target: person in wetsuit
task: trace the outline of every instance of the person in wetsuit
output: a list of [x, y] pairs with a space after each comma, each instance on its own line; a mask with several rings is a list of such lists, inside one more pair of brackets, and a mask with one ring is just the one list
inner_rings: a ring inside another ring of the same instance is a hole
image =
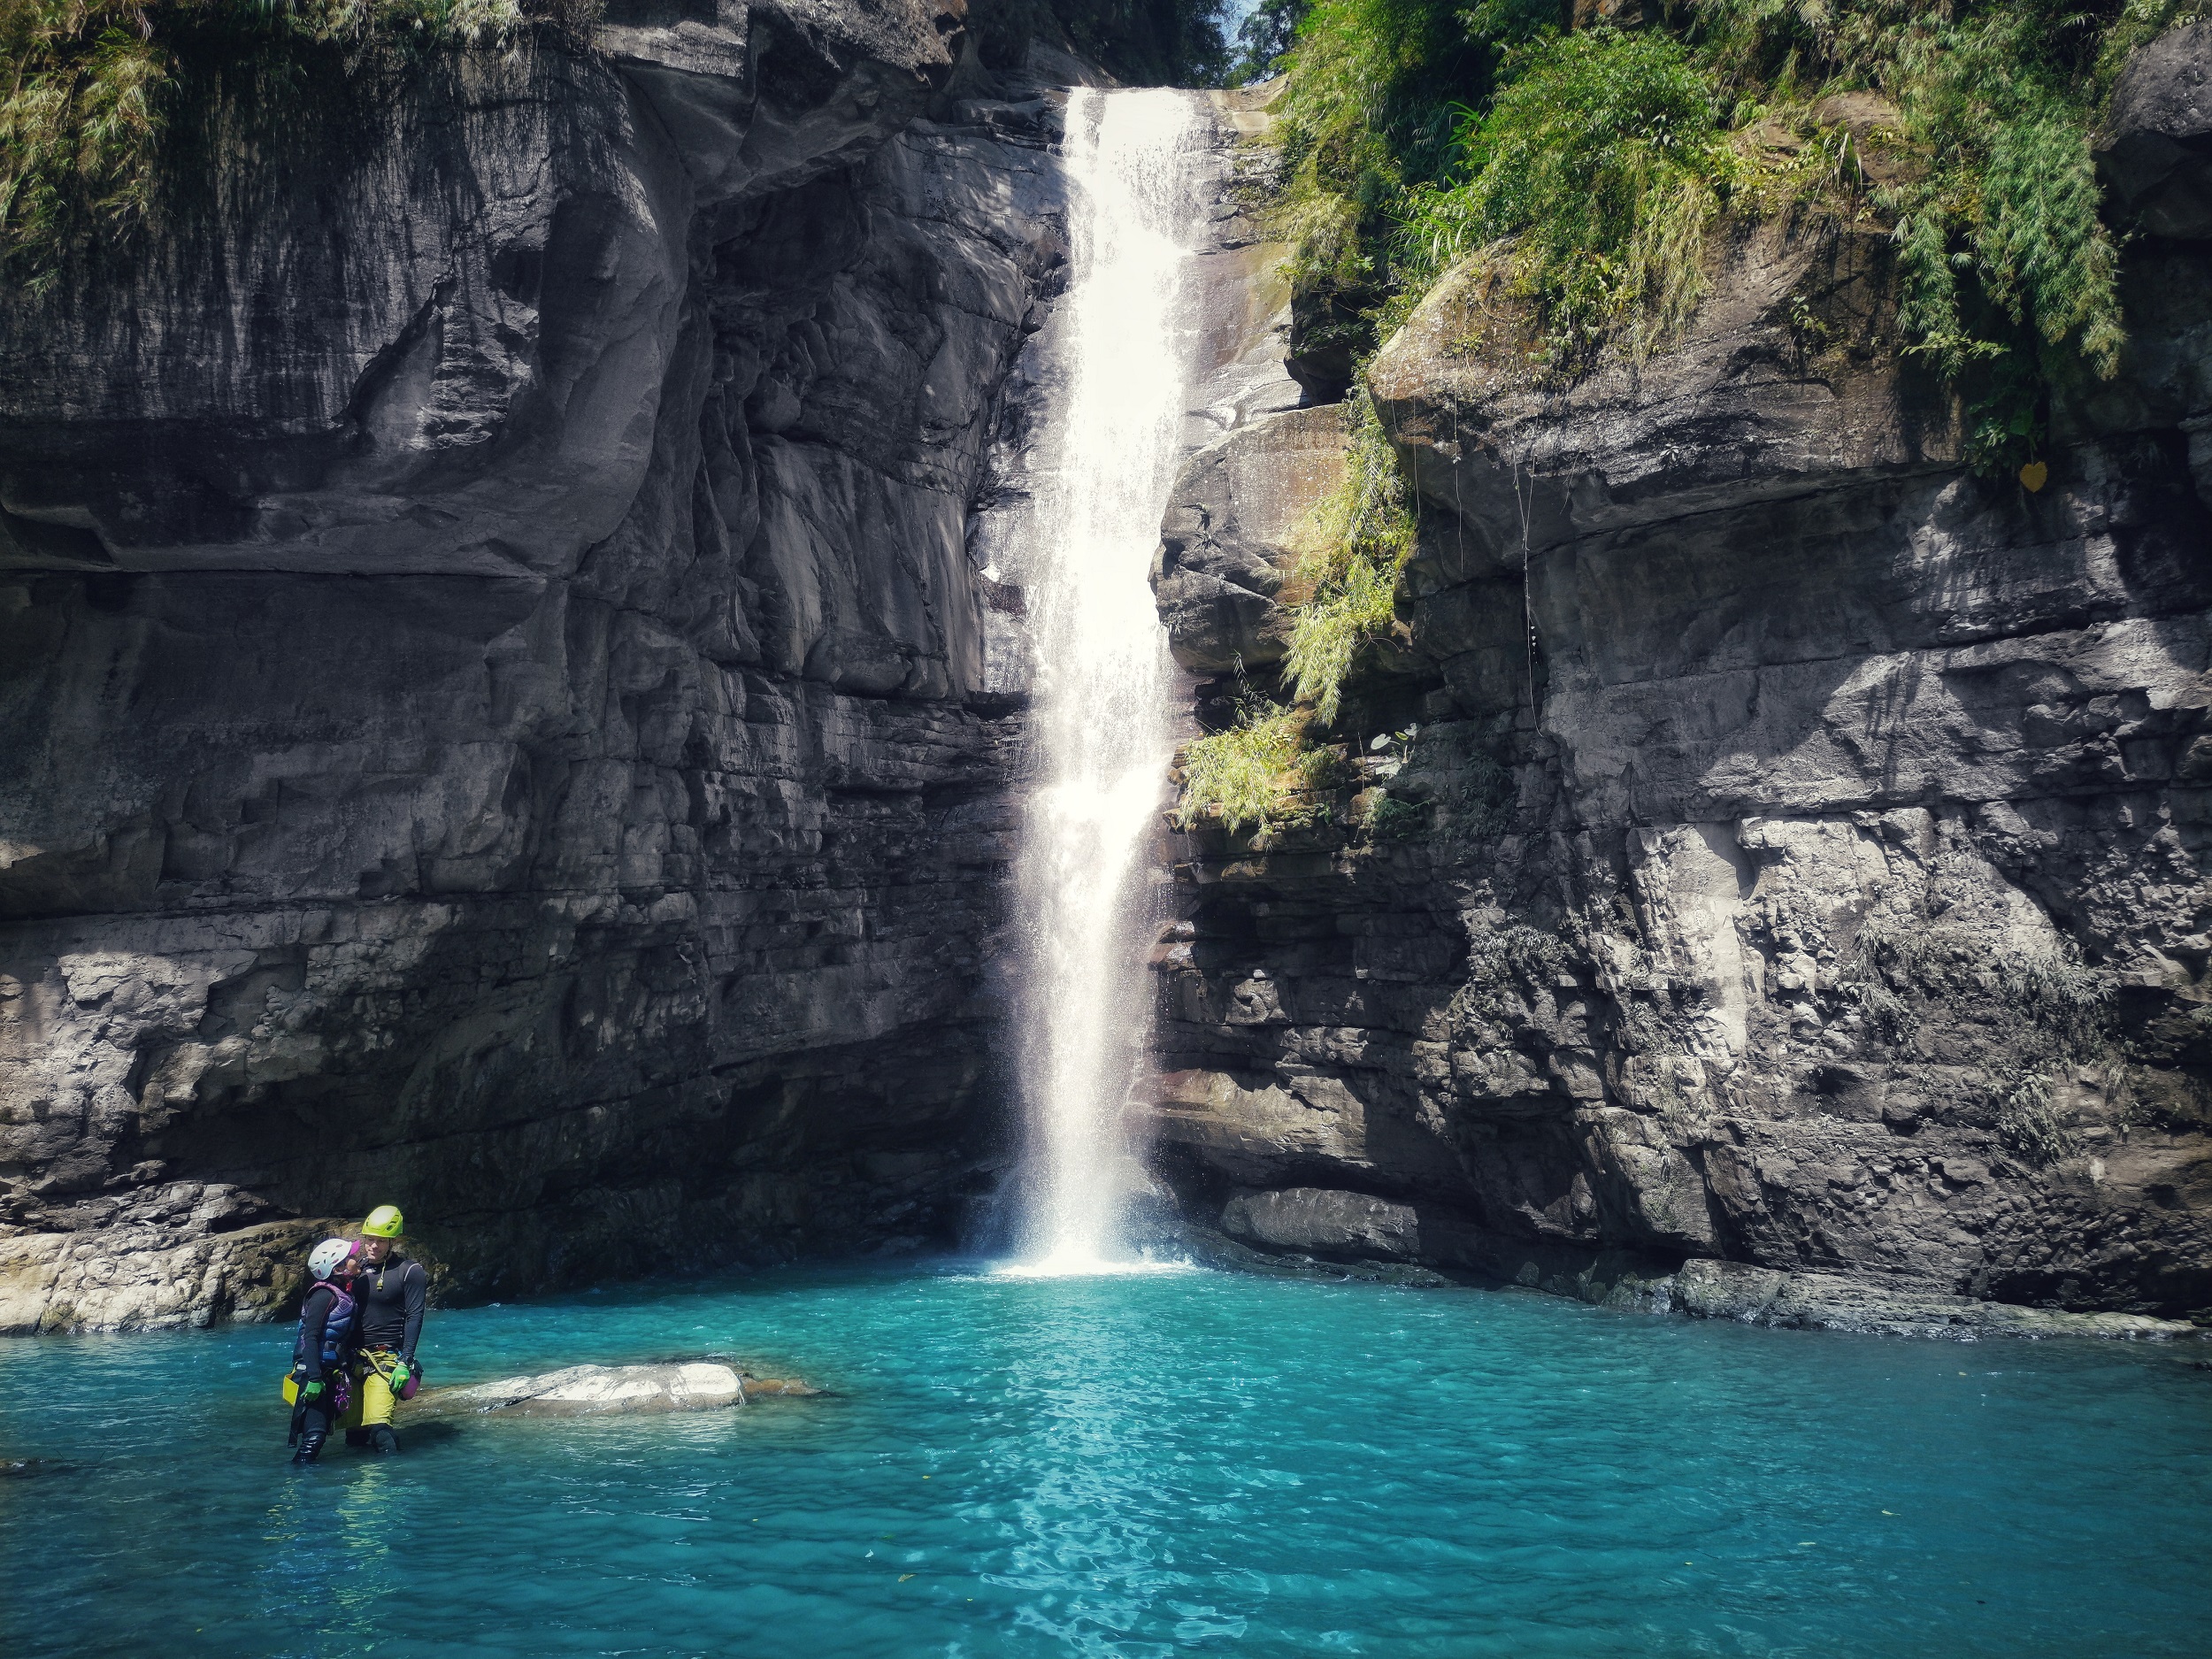
[[391, 1423], [395, 1405], [413, 1371], [428, 1289], [428, 1275], [422, 1264], [400, 1254], [397, 1246], [404, 1218], [396, 1207], [383, 1204], [372, 1211], [362, 1225], [362, 1268], [353, 1286], [358, 1301], [361, 1409], [360, 1427], [346, 1431], [348, 1444], [367, 1446], [380, 1453], [401, 1449]]
[[353, 1355], [357, 1309], [351, 1294], [358, 1247], [348, 1240], [332, 1238], [317, 1246], [308, 1259], [311, 1286], [303, 1302], [288, 1380], [295, 1407], [291, 1440], [297, 1448], [292, 1461], [298, 1465], [313, 1464], [343, 1409], [342, 1391]]

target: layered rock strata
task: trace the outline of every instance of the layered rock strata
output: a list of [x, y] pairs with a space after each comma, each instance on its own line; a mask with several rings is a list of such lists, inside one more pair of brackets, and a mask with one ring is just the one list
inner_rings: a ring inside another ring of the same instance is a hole
[[[2195, 29], [2139, 55], [2105, 142], [2143, 229], [2124, 267], [2131, 343], [2118, 378], [2061, 388], [2041, 476], [1981, 478], [1965, 466], [1955, 401], [1896, 352], [1896, 273], [1881, 226], [1815, 219], [1744, 228], [1717, 251], [1688, 336], [1640, 365], [1617, 357], [1569, 389], [1530, 382], [1526, 318], [1479, 257], [1454, 271], [1379, 355], [1369, 377], [1379, 412], [1418, 491], [1421, 547], [1402, 588], [1399, 637], [1372, 652], [1339, 724], [1350, 777], [1263, 845], [1203, 830], [1176, 849], [1185, 915], [1159, 949], [1161, 1071], [1148, 1110], [1162, 1168], [1198, 1223], [1252, 1249], [1463, 1268], [1582, 1294], [1787, 1322], [1970, 1326], [1958, 1301], [2171, 1317], [2212, 1307], [2212, 892], [2203, 877], [2212, 808], [2211, 265], [2193, 205], [2206, 137], [2185, 66], [2203, 61]], [[1292, 459], [1320, 410], [1285, 422], [1271, 469], [1223, 451], [1189, 471], [1164, 533], [1162, 608], [1185, 663], [1205, 673], [1280, 655], [1283, 522], [1313, 490]]]
[[0, 1330], [114, 1326], [265, 1314], [285, 1296], [308, 1217], [397, 1202], [468, 1292], [805, 1248], [888, 1248], [949, 1238], [999, 1155], [991, 957], [1013, 820], [1008, 790], [1019, 696], [984, 687], [985, 590], [964, 547], [1008, 371], [1052, 290], [1063, 244], [1048, 74], [995, 82], [965, 43], [956, 0], [672, 13], [615, 5], [589, 52], [550, 45], [433, 59], [375, 104], [262, 130], [240, 88], [204, 123], [231, 144], [205, 211], [161, 219], [134, 249], [0, 303]]

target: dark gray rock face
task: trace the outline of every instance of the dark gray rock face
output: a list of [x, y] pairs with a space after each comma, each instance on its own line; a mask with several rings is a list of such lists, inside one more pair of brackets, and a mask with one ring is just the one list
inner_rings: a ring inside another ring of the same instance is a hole
[[0, 302], [0, 1329], [111, 1326], [268, 1311], [296, 1217], [399, 1202], [470, 1291], [807, 1248], [882, 1248], [947, 1237], [998, 1153], [990, 955], [1010, 848], [1014, 703], [982, 695], [983, 591], [963, 544], [1005, 376], [1053, 283], [1061, 238], [1046, 96], [979, 84], [953, 10], [887, 0], [659, 24], [615, 9], [596, 54], [464, 55], [425, 71], [346, 147], [243, 159], [204, 219], [166, 227], [136, 261]]
[[2158, 236], [2198, 239], [2212, 236], [2212, 23], [2198, 22], [2169, 32], [2133, 53], [2115, 88], [2100, 165], [2122, 203], [2141, 217], [2145, 229]]
[[[2199, 435], [2212, 420], [2212, 270], [2202, 246], [2163, 241], [2130, 257], [2130, 357], [2121, 377], [2062, 397], [2043, 488], [1965, 472], [1949, 400], [1893, 355], [1895, 282], [1879, 233], [1775, 227], [1727, 250], [1689, 338], [1640, 368], [1617, 361], [1567, 392], [1542, 392], [1513, 373], [1513, 308], [1478, 261], [1454, 273], [1379, 356], [1372, 389], [1421, 495], [1422, 543], [1400, 609], [1411, 639], [1373, 664], [1341, 726], [1362, 756], [1375, 732], [1420, 722], [1408, 756], [1360, 770], [1394, 803], [1380, 829], [1310, 824], [1260, 848], [1202, 831], [1179, 851], [1187, 920], [1159, 951], [1162, 1071], [1151, 1110], [1161, 1166], [1199, 1221], [1256, 1247], [1463, 1266], [1598, 1299], [1655, 1296], [1685, 1259], [1816, 1277], [1789, 1294], [1700, 1279], [1701, 1312], [1819, 1324], [1835, 1286], [1887, 1286], [1861, 1322], [1956, 1325], [1947, 1297], [2173, 1317], [2212, 1305], [2212, 892], [2204, 877], [2212, 814], [2212, 513]], [[1253, 605], [1238, 637], [1263, 637], [1281, 620]]]

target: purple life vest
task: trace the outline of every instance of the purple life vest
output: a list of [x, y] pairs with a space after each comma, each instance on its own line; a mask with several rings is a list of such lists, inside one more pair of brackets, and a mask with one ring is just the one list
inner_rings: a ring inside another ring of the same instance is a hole
[[[334, 1301], [324, 1325], [319, 1361], [325, 1374], [344, 1376], [344, 1362], [349, 1357], [357, 1316], [357, 1300], [338, 1284], [328, 1279], [319, 1282], [315, 1288], [330, 1291]], [[294, 1357], [296, 1366], [306, 1358], [307, 1327], [303, 1309], [296, 1333]]]

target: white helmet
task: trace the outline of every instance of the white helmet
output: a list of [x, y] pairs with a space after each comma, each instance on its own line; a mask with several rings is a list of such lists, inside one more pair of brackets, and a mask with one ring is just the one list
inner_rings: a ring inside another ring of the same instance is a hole
[[342, 1264], [352, 1256], [357, 1247], [348, 1240], [334, 1238], [325, 1240], [314, 1248], [307, 1260], [310, 1275], [317, 1281], [326, 1280]]

